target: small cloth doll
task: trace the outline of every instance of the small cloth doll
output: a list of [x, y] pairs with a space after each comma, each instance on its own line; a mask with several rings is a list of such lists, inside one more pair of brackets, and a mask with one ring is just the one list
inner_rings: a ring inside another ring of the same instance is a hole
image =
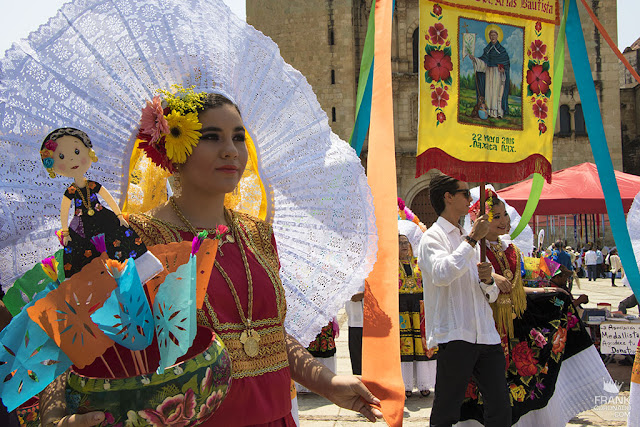
[[[43, 164], [52, 178], [58, 175], [74, 178], [74, 182], [65, 191], [61, 204], [62, 241], [64, 248], [63, 258], [65, 277], [69, 278], [100, 254], [91, 239], [103, 233], [108, 257], [122, 262], [130, 257], [141, 259], [135, 263], [144, 265], [139, 271], [142, 280], [144, 275], [150, 278], [163, 268], [160, 263], [146, 248], [137, 234], [129, 226], [117, 204], [107, 189], [94, 181], [86, 180], [84, 176], [93, 162], [97, 162], [97, 158], [88, 135], [84, 132], [74, 128], [67, 127], [54, 130], [44, 140], [41, 147], [41, 156]], [[68, 225], [69, 212], [71, 208], [75, 209], [73, 218]], [[111, 210], [107, 209], [98, 199], [99, 194]]]

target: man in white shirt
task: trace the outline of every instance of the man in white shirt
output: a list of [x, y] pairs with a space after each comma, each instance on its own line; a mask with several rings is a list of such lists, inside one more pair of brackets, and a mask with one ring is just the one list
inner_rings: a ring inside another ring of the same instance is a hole
[[505, 280], [495, 285], [490, 262], [480, 263], [477, 242], [485, 236], [489, 227], [486, 214], [477, 219], [469, 235], [465, 236], [459, 224], [459, 219], [467, 213], [471, 199], [467, 184], [445, 175], [437, 175], [430, 181], [430, 201], [439, 217], [421, 238], [418, 256], [418, 262], [423, 274], [425, 313], [425, 328], [428, 348], [439, 345], [434, 404], [430, 420], [430, 426], [451, 426], [458, 421], [468, 382], [472, 376], [482, 393], [484, 401], [484, 424], [491, 427], [511, 425], [511, 408], [507, 387], [505, 371], [505, 359], [489, 302], [496, 299], [499, 291], [509, 292], [511, 284]]
[[588, 281], [596, 281], [597, 273], [597, 255], [596, 251], [594, 251], [593, 247], [593, 243], [589, 243], [589, 250], [585, 254], [584, 258], [584, 262], [587, 268]]

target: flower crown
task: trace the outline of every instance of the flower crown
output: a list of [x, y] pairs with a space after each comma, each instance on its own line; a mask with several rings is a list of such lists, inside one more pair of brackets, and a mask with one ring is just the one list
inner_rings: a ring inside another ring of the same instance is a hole
[[185, 89], [180, 85], [173, 85], [174, 93], [164, 90], [157, 90], [163, 96], [156, 95], [151, 101], [147, 101], [146, 105], [142, 110], [140, 126], [137, 136], [137, 145], [154, 164], [172, 173], [176, 171], [176, 165], [185, 163], [192, 150], [198, 143], [201, 136], [200, 130], [202, 126], [198, 119], [198, 111], [202, 109], [207, 93], [203, 92], [197, 93], [193, 91], [193, 86]]
[[[499, 195], [489, 188], [486, 188], [485, 191], [486, 202], [485, 203], [485, 211], [488, 215], [490, 223], [493, 219], [493, 212], [494, 198], [497, 199]], [[480, 200], [478, 199], [469, 209], [471, 221], [475, 221], [479, 215], [480, 209]]]
[[406, 205], [402, 198], [398, 197], [397, 199], [398, 205], [398, 219], [407, 220], [412, 222], [416, 224], [420, 228], [422, 232], [426, 232], [426, 227], [420, 220], [417, 215], [414, 214]]

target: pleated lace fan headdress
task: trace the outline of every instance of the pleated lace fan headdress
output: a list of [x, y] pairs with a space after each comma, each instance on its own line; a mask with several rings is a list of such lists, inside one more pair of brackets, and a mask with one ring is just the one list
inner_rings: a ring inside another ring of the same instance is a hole
[[[143, 106], [161, 89], [168, 90], [175, 84], [224, 95], [238, 105], [255, 151], [252, 161], [254, 187], [258, 176], [262, 187], [262, 215], [273, 224], [281, 260], [281, 273], [288, 301], [287, 330], [303, 342], [309, 342], [334, 313], [357, 290], [370, 271], [375, 259], [377, 242], [371, 196], [360, 161], [351, 148], [331, 132], [327, 119], [304, 76], [283, 61], [274, 42], [233, 15], [220, 0], [79, 0], [65, 4], [57, 14], [27, 38], [9, 48], [0, 64], [0, 162], [3, 166], [0, 189], [0, 277], [5, 288], [40, 260], [59, 249], [54, 233], [59, 226], [59, 199], [67, 182], [62, 178], [49, 179], [39, 159], [39, 143], [50, 130], [63, 126], [77, 127], [90, 135], [100, 162], [93, 166], [88, 176], [106, 186], [123, 205], [130, 174], [129, 164]], [[242, 183], [234, 205], [242, 207]]]

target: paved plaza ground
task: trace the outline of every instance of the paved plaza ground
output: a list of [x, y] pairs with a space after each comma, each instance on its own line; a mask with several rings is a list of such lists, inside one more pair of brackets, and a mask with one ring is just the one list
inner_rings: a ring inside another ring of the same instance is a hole
[[[326, 427], [335, 426], [365, 426], [368, 421], [363, 417], [351, 411], [339, 408], [320, 396], [311, 393], [298, 395], [300, 421], [302, 426]], [[631, 294], [630, 288], [618, 287], [612, 287], [609, 279], [599, 279], [595, 282], [589, 282], [585, 279], [581, 279], [581, 288], [574, 286], [573, 292], [575, 296], [582, 294], [588, 294], [590, 302], [584, 308], [595, 308], [597, 303], [610, 303], [615, 311], [619, 302]], [[570, 421], [569, 426], [626, 426], [626, 415], [622, 416], [618, 408], [614, 409], [611, 404], [601, 406], [591, 410], [583, 412]], [[415, 391], [414, 395], [405, 402], [404, 419], [404, 425], [411, 426], [427, 426], [433, 402], [433, 394], [425, 399]], [[341, 334], [337, 340], [337, 368], [339, 374], [351, 374], [351, 369], [348, 350], [347, 331], [347, 316], [342, 310], [338, 315], [341, 330]], [[615, 361], [606, 365], [614, 380], [624, 383], [618, 400], [625, 402], [629, 394], [629, 383], [631, 375], [631, 367], [618, 365]], [[634, 307], [628, 313], [638, 315], [638, 308]], [[621, 280], [617, 280], [617, 284], [621, 284]], [[622, 357], [617, 355], [617, 361]], [[384, 423], [379, 421], [378, 426]]]

